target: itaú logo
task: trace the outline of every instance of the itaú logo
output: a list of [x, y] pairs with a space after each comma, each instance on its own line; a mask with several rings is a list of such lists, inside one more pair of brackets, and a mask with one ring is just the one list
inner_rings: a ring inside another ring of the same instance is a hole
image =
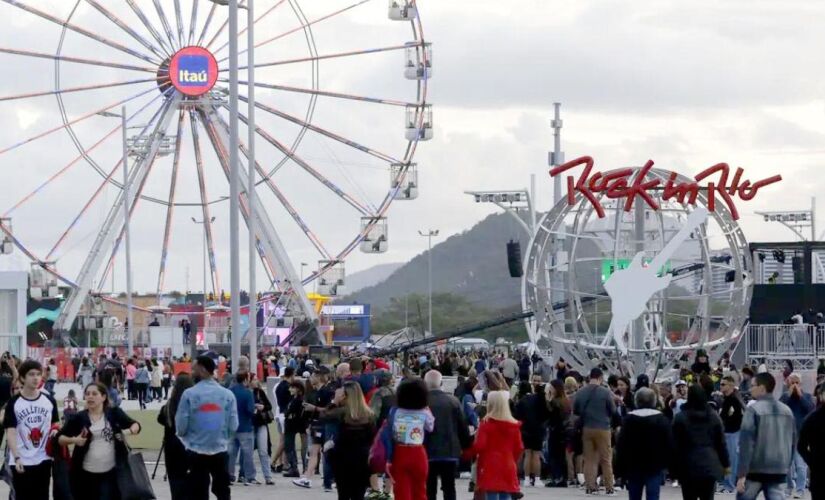
[[185, 95], [194, 97], [202, 95], [211, 90], [217, 80], [218, 72], [217, 62], [212, 54], [203, 47], [184, 47], [172, 56], [169, 66], [169, 75], [172, 85], [180, 92]]
[[208, 58], [204, 56], [196, 55], [184, 56], [180, 58], [178, 69], [178, 80], [182, 86], [205, 86], [208, 82]]

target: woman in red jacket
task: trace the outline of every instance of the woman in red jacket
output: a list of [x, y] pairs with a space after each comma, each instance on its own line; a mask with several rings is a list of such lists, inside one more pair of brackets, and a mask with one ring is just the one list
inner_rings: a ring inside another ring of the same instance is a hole
[[520, 492], [517, 474], [517, 463], [524, 449], [521, 437], [520, 424], [511, 414], [509, 404], [509, 393], [505, 391], [493, 391], [488, 394], [486, 415], [479, 427], [472, 450], [472, 455], [477, 457], [477, 491], [484, 492], [486, 500], [511, 500], [512, 494]]

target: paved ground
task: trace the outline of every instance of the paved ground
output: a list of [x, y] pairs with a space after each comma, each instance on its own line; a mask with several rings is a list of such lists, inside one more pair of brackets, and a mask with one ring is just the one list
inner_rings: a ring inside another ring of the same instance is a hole
[[[235, 500], [263, 500], [269, 498], [311, 500], [334, 500], [338, 497], [334, 492], [326, 493], [317, 485], [310, 489], [305, 489], [294, 486], [288, 479], [278, 478], [275, 486], [233, 486], [232, 495]], [[574, 489], [542, 488], [524, 488], [525, 500], [534, 500], [545, 499], [560, 500], [592, 498], [585, 495], [583, 490]], [[160, 466], [154, 485], [154, 490], [159, 500], [170, 500], [171, 498], [167, 484], [162, 479], [164, 467]], [[467, 492], [467, 480], [458, 480], [457, 487], [459, 500], [471, 500], [473, 495]], [[682, 498], [679, 489], [667, 487], [662, 490], [662, 500], [676, 500]], [[6, 498], [8, 489], [5, 483], [0, 483], [0, 498]], [[723, 500], [734, 500], [734, 495], [716, 495]], [[616, 498], [627, 498], [626, 492], [619, 492]], [[151, 475], [153, 465], [148, 469]]]

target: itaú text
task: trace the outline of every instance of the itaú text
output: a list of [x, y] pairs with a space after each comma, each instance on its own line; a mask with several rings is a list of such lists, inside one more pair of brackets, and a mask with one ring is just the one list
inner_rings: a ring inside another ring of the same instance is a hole
[[[753, 199], [761, 188], [780, 181], [782, 176], [776, 175], [754, 182], [743, 178], [744, 170], [739, 166], [730, 178], [731, 169], [727, 163], [719, 163], [708, 168], [694, 176], [694, 182], [678, 182], [676, 172], [671, 172], [669, 177], [663, 184], [660, 178], [646, 178], [655, 163], [650, 159], [631, 180], [633, 169], [625, 168], [604, 173], [600, 172], [592, 173], [594, 162], [591, 156], [583, 156], [550, 169], [550, 176], [553, 177], [583, 164], [585, 168], [576, 180], [573, 176], [567, 176], [567, 200], [570, 205], [575, 204], [576, 192], [581, 193], [593, 206], [599, 218], [605, 217], [605, 211], [596, 194], [602, 193], [609, 199], [625, 198], [624, 211], [630, 211], [637, 195], [655, 211], [660, 208], [657, 202], [649, 193], [653, 190], [662, 190], [662, 200], [676, 199], [679, 203], [695, 204], [700, 190], [707, 190], [707, 208], [711, 211], [715, 210], [716, 196], [719, 196], [730, 212], [734, 220], [739, 220], [739, 214], [734, 201], [734, 196], [746, 201]], [[699, 186], [700, 182], [712, 177], [719, 174], [716, 182], [710, 181], [704, 186]]]

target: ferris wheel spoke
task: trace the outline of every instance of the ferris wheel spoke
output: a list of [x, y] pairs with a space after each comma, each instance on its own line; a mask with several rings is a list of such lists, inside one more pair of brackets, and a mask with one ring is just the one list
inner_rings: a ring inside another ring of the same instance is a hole
[[[363, 145], [327, 130], [307, 122], [299, 118], [277, 110], [256, 100], [255, 107], [300, 126], [353, 148], [389, 163], [402, 163], [401, 161], [393, 157]], [[246, 96], [239, 96], [240, 100], [247, 102]]]
[[16, 0], [1, 0], [7, 3], [58, 25], [76, 32], [110, 47], [138, 58], [153, 64], [158, 64], [159, 61], [143, 53], [136, 51], [125, 46], [100, 36], [92, 32], [71, 23], [63, 21], [54, 16]]
[[134, 0], [126, 0], [127, 3], [138, 18], [162, 49], [170, 56], [174, 51], [174, 46], [167, 46], [167, 42], [163, 38], [159, 31], [154, 26], [140, 7]]
[[[217, 108], [213, 107], [209, 113], [202, 108], [198, 110], [225, 175], [229, 180], [230, 172], [228, 153], [216, 130], [216, 121], [223, 125], [223, 131], [228, 135], [228, 127], [217, 112]], [[280, 260], [271, 240], [269, 239], [271, 255], [264, 250], [263, 238], [267, 238], [267, 230], [259, 225], [260, 234], [256, 234], [257, 248], [260, 257], [265, 267], [269, 267], [273, 272], [268, 273], [270, 280], [270, 284], [275, 284], [273, 276], [280, 274], [288, 277], [289, 271], [285, 268], [292, 263]], [[242, 191], [240, 198], [241, 212], [248, 226], [252, 212], [247, 194]], [[272, 225], [264, 213], [261, 220], [262, 226]], [[258, 199], [258, 206], [262, 211], [262, 205]], [[215, 116], [214, 121], [210, 116]], [[273, 262], [272, 257], [278, 262]]]
[[63, 94], [88, 91], [124, 86], [133, 85], [143, 83], [168, 80], [168, 77], [157, 77], [155, 78], [150, 78], [117, 82], [113, 82], [105, 84], [90, 85], [68, 88], [57, 90], [45, 91], [7, 96], [0, 96], [0, 102], [38, 97], [49, 95]]
[[110, 104], [108, 104], [103, 107], [81, 116], [75, 119], [19, 142], [0, 150], [0, 155], [8, 152], [58, 131], [87, 119], [100, 113], [138, 98], [150, 92], [156, 91], [156, 88], [148, 88], [150, 89]]
[[[133, 202], [129, 208], [129, 218], [132, 219], [135, 211], [142, 196], [147, 180], [152, 169], [157, 160], [157, 156], [155, 155], [148, 166], [146, 174], [138, 185]], [[121, 243], [125, 234], [125, 222], [121, 227], [118, 236], [115, 241], [110, 257], [102, 277], [99, 282], [101, 284], [105, 282], [112, 267]]]
[[192, 3], [191, 15], [190, 20], [189, 32], [186, 45], [191, 45], [194, 40], [198, 14], [198, 9], [199, 1], [195, 0]]
[[86, 0], [86, 2], [93, 6], [97, 10], [134, 39], [161, 59], [165, 59], [168, 54], [164, 54], [151, 43], [131, 28], [123, 21], [102, 5], [96, 0]]
[[[196, 45], [202, 46], [215, 13], [218, 6], [217, 2], [212, 4], [199, 36]], [[199, 1], [197, 0], [193, 3], [199, 3]]]
[[159, 0], [153, 0], [154, 7], [160, 19], [161, 23], [171, 47], [174, 49], [176, 45], [174, 41], [174, 35], [165, 13], [161, 4]]
[[24, 56], [37, 58], [50, 59], [55, 61], [70, 62], [74, 63], [105, 67], [110, 67], [120, 69], [145, 72], [156, 73], [157, 68], [136, 66], [124, 64], [108, 62], [68, 56], [58, 56], [54, 54], [45, 53], [16, 49], [4, 48], [0, 47], [0, 53], [4, 53]]
[[[208, 43], [205, 48], [210, 49], [210, 48], [220, 36], [223, 32], [228, 26], [229, 21], [227, 16], [227, 18], [222, 24], [212, 38]], [[243, 5], [245, 1], [241, 0], [237, 3], [239, 8]], [[203, 39], [206, 32], [205, 28], [201, 39]], [[213, 8], [214, 11], [214, 5]], [[210, 17], [211, 20], [211, 14]]]
[[[256, 49], [262, 46], [278, 40], [296, 32], [301, 31], [315, 24], [332, 18], [346, 12], [370, 1], [371, 0], [360, 0], [360, 1], [338, 10], [308, 22], [297, 27], [277, 35], [254, 45]], [[238, 53], [241, 54], [246, 53], [248, 49], [244, 49]], [[228, 56], [218, 61], [221, 62], [227, 60]]]
[[[332, 259], [330, 252], [324, 246], [315, 233], [311, 230], [307, 224], [284, 195], [282, 191], [275, 185], [271, 178], [267, 177], [265, 171], [256, 160], [256, 172], [265, 179], [265, 183], [276, 197], [302, 231], [320, 254], [327, 260]], [[241, 144], [241, 150], [248, 160], [248, 151], [245, 145]]]
[[[255, 82], [255, 87], [263, 88], [288, 92], [301, 93], [341, 99], [353, 100], [365, 102], [403, 107], [420, 105], [421, 104], [395, 100], [384, 99], [355, 95], [312, 89], [302, 88]], [[248, 86], [248, 82], [239, 80], [238, 84]], [[228, 82], [228, 80], [220, 80], [223, 82]]]
[[[364, 216], [374, 217], [373, 212], [351, 195], [344, 191], [296, 154], [294, 150], [289, 149], [261, 128], [256, 125], [256, 133], [282, 153], [288, 157], [327, 188], [349, 204]], [[239, 112], [240, 120], [248, 126], [248, 121], [246, 116]]]
[[[385, 52], [390, 51], [403, 50], [411, 46], [409, 45], [400, 45], [396, 46], [392, 46], [368, 49], [323, 55], [308, 57], [261, 63], [253, 65], [256, 68], [260, 68], [280, 65], [284, 65], [324, 60], [329, 59], [349, 57], [363, 55]], [[218, 70], [220, 72], [228, 72], [228, 68]], [[248, 66], [240, 66], [239, 69], [243, 70], [248, 68]]]
[[192, 136], [201, 202], [202, 213], [204, 228], [206, 235], [213, 293], [218, 294], [220, 289], [219, 282], [219, 277], [216, 265], [215, 256], [213, 234], [204, 170], [203, 156], [198, 128], [198, 120], [194, 109], [189, 109], [189, 119]]
[[[309, 227], [300, 215], [294, 208], [283, 193], [266, 173], [258, 161], [255, 161], [255, 167], [256, 171], [261, 177], [266, 185], [278, 200], [313, 245], [324, 258], [328, 260], [332, 259], [330, 252], [326, 249], [320, 240]], [[249, 151], [246, 145], [243, 141], [239, 141], [241, 153], [249, 160]], [[228, 133], [228, 124], [224, 121], [216, 113], [217, 120], [225, 132]]]
[[[121, 157], [113, 168], [103, 180], [92, 197], [87, 202], [62, 234], [49, 252], [45, 260], [49, 259], [65, 240], [77, 223], [85, 214], [106, 185], [112, 181], [112, 176], [122, 164], [123, 159]], [[146, 109], [161, 96], [159, 95], [147, 103], [141, 108], [136, 111], [126, 119], [127, 124]], [[160, 116], [161, 111], [164, 107], [160, 107], [156, 112], [144, 129], [156, 121]], [[113, 132], [121, 129], [122, 125], [118, 125]], [[76, 162], [85, 156], [81, 155], [74, 160]], [[90, 150], [98, 146], [102, 140], [97, 144], [93, 145]]]
[[[210, 119], [208, 114], [199, 108], [198, 114], [201, 118], [201, 122], [206, 131], [213, 149], [218, 159], [219, 163], [228, 180], [229, 177], [229, 163], [228, 154], [223, 144], [217, 136], [214, 124]], [[270, 280], [272, 284], [273, 269], [277, 269], [264, 251], [259, 239], [256, 234], [256, 249]], [[243, 191], [239, 197], [241, 213], [248, 228], [251, 211], [248, 203], [248, 199]]]
[[[4, 213], [4, 217], [9, 215], [30, 199], [46, 186], [68, 170], [79, 161], [87, 156], [80, 154], [65, 166], [36, 188], [30, 193], [24, 197], [17, 203]], [[85, 151], [90, 152], [98, 147], [116, 132], [121, 129], [122, 125], [118, 125], [98, 141]], [[127, 123], [150, 106], [155, 101], [162, 96], [158, 95], [144, 105], [127, 118]], [[106, 182], [109, 181], [107, 176]], [[152, 121], [154, 121], [154, 116]]]
[[68, 236], [71, 231], [75, 227], [77, 223], [85, 214], [106, 186], [112, 179], [113, 176], [122, 165], [122, 159], [116, 163], [112, 169], [100, 184], [93, 195], [89, 199], [55, 243], [47, 255], [44, 260], [49, 261], [56, 251]]
[[[22, 198], [4, 213], [4, 217], [8, 216], [28, 201], [45, 187], [68, 171], [81, 160], [83, 159], [83, 155], [79, 155], [39, 185], [31, 192], [26, 195]], [[121, 129], [121, 125], [119, 125], [110, 131], [102, 138], [95, 143], [91, 147], [87, 148], [87, 152], [91, 152], [98, 147], [109, 138]]]
[[[152, 169], [157, 161], [157, 156], [155, 153], [152, 157], [146, 169], [146, 173], [141, 180], [136, 190], [133, 201], [128, 211], [129, 215], [129, 219], [132, 219], [135, 211], [142, 197], [143, 192]], [[125, 234], [125, 221], [121, 227], [118, 236], [115, 241], [109, 260], [102, 276], [99, 282], [101, 284], [105, 282], [112, 267], [121, 243]], [[162, 106], [161, 110], [169, 109]]]
[[[286, 2], [286, 0], [279, 0], [262, 14], [254, 20], [253, 24], [257, 24], [259, 21], [272, 12], [280, 6]], [[224, 49], [228, 47], [229, 43], [228, 41], [222, 45], [213, 52], [216, 54], [220, 52]], [[248, 25], [238, 32], [238, 37], [240, 37], [249, 30]]]
[[183, 21], [181, 8], [180, 4], [180, 0], [174, 0], [174, 4], [176, 23], [178, 34], [178, 41], [179, 47], [183, 47], [185, 43], [184, 32], [184, 25]]
[[175, 206], [174, 202], [176, 193], [176, 189], [181, 150], [181, 146], [184, 127], [185, 112], [182, 108], [179, 112], [178, 124], [175, 145], [175, 150], [172, 167], [167, 210], [165, 223], [159, 272], [158, 277], [157, 296], [160, 297], [163, 290], [168, 250], [171, 234], [173, 215]]

